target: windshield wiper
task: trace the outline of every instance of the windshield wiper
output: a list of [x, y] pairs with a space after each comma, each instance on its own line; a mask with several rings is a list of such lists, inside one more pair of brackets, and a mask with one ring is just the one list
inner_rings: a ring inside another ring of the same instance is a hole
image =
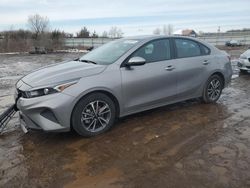
[[89, 60], [85, 60], [79, 59], [80, 62], [90, 63], [94, 64], [98, 64], [96, 62]]

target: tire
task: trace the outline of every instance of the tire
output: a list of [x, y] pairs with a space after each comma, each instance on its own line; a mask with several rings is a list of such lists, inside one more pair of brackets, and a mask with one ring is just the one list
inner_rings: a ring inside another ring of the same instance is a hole
[[[207, 81], [205, 86], [203, 92], [202, 100], [206, 103], [213, 103], [217, 102], [221, 95], [223, 87], [223, 81], [221, 77], [222, 76], [216, 75], [212, 75]], [[214, 84], [214, 88], [213, 86]]]
[[243, 74], [247, 74], [248, 72], [249, 71], [245, 70], [240, 69], [240, 73]]
[[82, 98], [76, 105], [73, 111], [72, 116], [72, 126], [75, 131], [80, 135], [86, 137], [92, 137], [103, 133], [109, 130], [113, 125], [115, 121], [116, 117], [116, 110], [115, 103], [106, 95], [102, 93], [94, 93]]

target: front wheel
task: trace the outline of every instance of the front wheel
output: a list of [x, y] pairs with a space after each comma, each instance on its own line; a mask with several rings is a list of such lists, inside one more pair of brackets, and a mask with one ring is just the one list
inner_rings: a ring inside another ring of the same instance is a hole
[[218, 75], [214, 75], [210, 77], [207, 82], [204, 89], [202, 98], [205, 103], [214, 103], [220, 98], [222, 91], [223, 87], [223, 83], [222, 78]]
[[72, 117], [72, 126], [77, 133], [85, 137], [90, 137], [98, 135], [105, 132], [111, 128], [114, 123], [115, 119], [116, 110], [114, 102], [106, 95], [102, 93], [93, 93], [81, 99], [76, 106], [73, 112]]

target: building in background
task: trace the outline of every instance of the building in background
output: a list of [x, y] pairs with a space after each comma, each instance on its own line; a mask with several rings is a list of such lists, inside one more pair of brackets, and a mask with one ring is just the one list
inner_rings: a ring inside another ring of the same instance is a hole
[[199, 35], [193, 30], [191, 29], [186, 29], [184, 30], [178, 30], [173, 33], [173, 35], [183, 36], [196, 37]]

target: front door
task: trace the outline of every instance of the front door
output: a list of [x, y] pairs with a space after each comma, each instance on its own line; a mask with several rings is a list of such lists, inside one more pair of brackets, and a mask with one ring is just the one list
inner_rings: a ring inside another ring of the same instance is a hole
[[148, 43], [143, 46], [133, 53], [131, 57], [141, 57], [146, 60], [146, 64], [140, 66], [122, 67], [121, 70], [122, 84], [123, 94], [124, 108], [125, 112], [129, 113], [135, 111], [139, 111], [147, 108], [152, 107], [168, 100], [172, 100], [175, 96], [177, 91], [177, 76], [175, 72], [175, 67], [174, 62], [171, 58], [170, 39], [160, 39]]

